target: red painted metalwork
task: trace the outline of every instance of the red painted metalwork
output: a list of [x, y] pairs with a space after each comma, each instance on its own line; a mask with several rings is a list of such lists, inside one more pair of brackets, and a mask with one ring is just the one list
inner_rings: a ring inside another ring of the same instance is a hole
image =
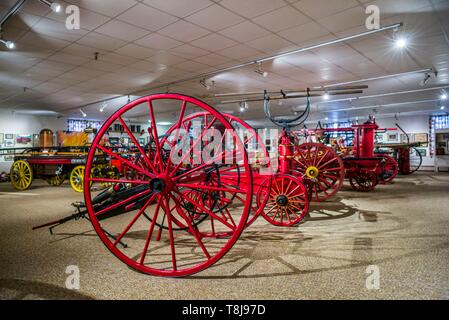
[[268, 197], [268, 200], [262, 213], [263, 217], [272, 224], [278, 226], [289, 227], [297, 224], [303, 220], [309, 209], [308, 192], [301, 179], [292, 175], [280, 173], [274, 176], [272, 182], [267, 180], [262, 185], [257, 194], [258, 204]]
[[[226, 117], [207, 104], [194, 98], [178, 94], [157, 94], [133, 101], [119, 110], [108, 119], [95, 138], [88, 156], [85, 173], [84, 188], [85, 203], [94, 228], [102, 241], [111, 252], [130, 267], [149, 274], [163, 276], [186, 276], [200, 271], [217, 262], [235, 243], [246, 225], [252, 202], [253, 188], [252, 172], [243, 142], [236, 134]], [[90, 188], [90, 182], [111, 182], [110, 180], [92, 177], [90, 173], [96, 153], [100, 151], [107, 154], [124, 165], [129, 166], [139, 172], [137, 176], [125, 178], [124, 188], [129, 191], [132, 196], [112, 202], [98, 212], [93, 201], [96, 192]], [[200, 109], [207, 116], [202, 118], [199, 127], [201, 133], [213, 121], [214, 127], [229, 131], [235, 145], [235, 150], [231, 152], [225, 151], [213, 155], [212, 159], [195, 163], [189, 156], [187, 162], [172, 163], [171, 158], [176, 155], [190, 155], [196, 152], [194, 147], [195, 141], [203, 139], [176, 136], [175, 130], [189, 124], [189, 114]], [[126, 119], [127, 115], [139, 111], [146, 114], [151, 122], [148, 129], [152, 144], [144, 148], [138, 147], [137, 155], [131, 162], [109, 148], [98, 144], [114, 122]], [[155, 124], [161, 115], [167, 112], [167, 107], [173, 113], [178, 115], [178, 121], [169, 129], [170, 137], [161, 137]], [[137, 209], [121, 214], [115, 225], [110, 219], [100, 220], [101, 216], [106, 215], [112, 210], [123, 206]], [[216, 165], [216, 161], [230, 155], [234, 159], [240, 157], [242, 161], [224, 165]], [[117, 246], [118, 240], [125, 240], [133, 243], [125, 249]], [[184, 153], [178, 149], [182, 142], [187, 144], [187, 149]], [[210, 236], [219, 234], [228, 234], [227, 238]], [[224, 205], [237, 203], [238, 207]], [[118, 235], [111, 239], [112, 234]]]
[[343, 162], [333, 149], [323, 144], [309, 142], [311, 143], [304, 143], [296, 147], [295, 156], [295, 168], [308, 182], [308, 186], [310, 189], [312, 200], [317, 201], [324, 201], [335, 195], [339, 190], [343, 183], [345, 175], [345, 171]]
[[394, 179], [397, 175], [399, 171], [399, 167], [397, 162], [396, 162], [395, 158], [387, 154], [380, 154], [380, 155], [383, 159], [381, 163], [381, 171], [379, 175], [378, 174], [378, 179], [380, 184], [385, 184], [389, 183], [394, 180]]
[[372, 117], [366, 122], [359, 125], [354, 125], [348, 128], [324, 128], [318, 129], [324, 132], [337, 132], [354, 131], [353, 146], [352, 151], [346, 150], [342, 155], [342, 159], [344, 164], [346, 177], [348, 178], [351, 186], [354, 190], [363, 192], [372, 191], [379, 182], [387, 183], [393, 180], [397, 173], [397, 164], [395, 160], [382, 155], [376, 155], [374, 152], [375, 146], [374, 146], [376, 130], [391, 130], [396, 128], [380, 129]]

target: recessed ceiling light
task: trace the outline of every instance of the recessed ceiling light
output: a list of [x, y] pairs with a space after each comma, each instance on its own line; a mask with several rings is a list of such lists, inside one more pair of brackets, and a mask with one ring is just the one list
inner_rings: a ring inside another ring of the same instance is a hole
[[330, 119], [327, 117], [325, 117], [326, 122], [328, 120]]
[[448, 98], [446, 93], [443, 93], [440, 97], [441, 100], [447, 100], [447, 98]]
[[326, 93], [323, 95], [323, 99], [325, 100], [329, 100], [330, 97], [328, 93]]
[[443, 110], [445, 109], [445, 106], [441, 106], [440, 109]]

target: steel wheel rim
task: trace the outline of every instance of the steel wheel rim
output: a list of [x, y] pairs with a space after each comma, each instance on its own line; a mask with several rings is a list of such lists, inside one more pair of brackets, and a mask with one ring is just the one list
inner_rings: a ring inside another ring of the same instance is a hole
[[[192, 266], [180, 265], [176, 254], [177, 250], [172, 248], [181, 245], [180, 241], [175, 242], [176, 237], [172, 236], [173, 228], [169, 227], [169, 251], [171, 251], [171, 261], [166, 261], [171, 267], [164, 268], [145, 264], [148, 260], [149, 244], [158, 241], [152, 239], [155, 223], [151, 223], [152, 227], [147, 227], [148, 237], [146, 236], [146, 243], [142, 253], [138, 256], [130, 256], [120, 250], [102, 230], [101, 225], [97, 217], [98, 212], [93, 208], [91, 193], [88, 182], [105, 182], [105, 179], [94, 179], [89, 176], [95, 152], [98, 147], [105, 153], [108, 149], [99, 147], [99, 142], [107, 130], [115, 121], [119, 121], [124, 114], [135, 107], [145, 104], [149, 107], [150, 117], [154, 120], [154, 104], [161, 100], [176, 101], [182, 105], [176, 125], [183, 119], [185, 110], [184, 105], [191, 104], [210, 113], [227, 129], [232, 130], [232, 127], [226, 119], [210, 106], [192, 97], [175, 94], [157, 94], [152, 96], [138, 99], [126, 105], [110, 117], [99, 131], [93, 142], [92, 147], [88, 155], [84, 184], [85, 201], [93, 227], [107, 248], [117, 257], [130, 267], [145, 273], [160, 276], [186, 276], [200, 271], [213, 264], [225, 255], [237, 240], [244, 228], [251, 205], [251, 197], [247, 197], [238, 223], [229, 239], [212, 254], [201, 262], [196, 263]], [[181, 173], [177, 170], [175, 176], [163, 176], [162, 180], [171, 186], [158, 194], [151, 191], [146, 194], [151, 194], [150, 198], [157, 199], [156, 203], [152, 222], [157, 220], [159, 211], [168, 220], [167, 224], [173, 226], [172, 221], [175, 217], [175, 213], [180, 207], [171, 195], [165, 195], [173, 192], [173, 188], [186, 187], [186, 183], [181, 183], [186, 177], [191, 176], [193, 171], [199, 171], [206, 167], [201, 165]], [[246, 178], [244, 194], [252, 194], [251, 174], [246, 153], [240, 140], [236, 142], [244, 161], [242, 167], [249, 173]], [[148, 158], [155, 166], [167, 166], [160, 170], [155, 168], [154, 173], [161, 172], [172, 166], [164, 163], [158, 164], [154, 160], [163, 157], [161, 151], [155, 153], [154, 158]], [[147, 171], [149, 180], [137, 182], [143, 185], [158, 182], [155, 175]], [[157, 137], [154, 141], [159, 141], [159, 135], [153, 125], [149, 125], [150, 133]], [[201, 250], [197, 248], [192, 249], [205, 252], [198, 239], [194, 237]], [[167, 143], [168, 139], [161, 143], [156, 143], [156, 147], [161, 144]], [[170, 205], [173, 201], [175, 210]], [[182, 211], [177, 213], [182, 217]], [[126, 234], [126, 230], [123, 230], [122, 234]], [[147, 156], [151, 156], [150, 150]], [[184, 236], [190, 233], [184, 232]], [[151, 124], [157, 122], [153, 120]]]

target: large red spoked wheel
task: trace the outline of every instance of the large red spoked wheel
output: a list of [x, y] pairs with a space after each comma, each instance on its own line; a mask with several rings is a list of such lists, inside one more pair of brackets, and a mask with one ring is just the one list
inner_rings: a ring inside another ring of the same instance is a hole
[[[277, 174], [272, 177], [272, 181], [270, 178], [266, 179], [260, 188], [257, 194], [257, 200], [258, 206], [262, 206], [265, 208], [262, 212], [263, 217], [270, 223], [277, 226], [284, 226], [288, 227], [293, 226], [300, 222], [308, 212], [309, 206], [308, 195], [307, 190], [301, 180], [294, 176], [285, 174]], [[268, 196], [267, 204], [263, 206], [264, 199]]]
[[[176, 94], [157, 94], [133, 101], [119, 110], [109, 118], [99, 131], [92, 144], [87, 160], [84, 183], [84, 196], [89, 216], [95, 230], [108, 249], [117, 257], [130, 267], [145, 273], [161, 276], [185, 276], [201, 271], [218, 261], [234, 245], [244, 228], [250, 211], [253, 192], [251, 170], [243, 143], [236, 134], [231, 125], [222, 115], [209, 105], [192, 97]], [[134, 169], [139, 174], [115, 179], [91, 177], [91, 169], [97, 153], [103, 153], [118, 161], [124, 166]], [[99, 144], [115, 122], [121, 124], [135, 147], [139, 161], [128, 160], [108, 146]], [[229, 135], [235, 149], [202, 153], [198, 158], [201, 141], [207, 141], [208, 129], [212, 124]], [[237, 196], [241, 199], [238, 206], [229, 209], [230, 217], [223, 217], [211, 204], [207, 207], [196, 196], [203, 191], [207, 193], [212, 191], [227, 194], [226, 198], [232, 202]], [[151, 145], [141, 146], [125, 121], [131, 117], [139, 117], [142, 121], [149, 122], [148, 133]], [[199, 212], [205, 219], [213, 217], [216, 230], [230, 233], [227, 239], [212, 237], [203, 238], [199, 229], [203, 222], [195, 216]], [[218, 177], [225, 176], [230, 171], [241, 172], [240, 178], [233, 187], [208, 185], [212, 172]], [[98, 196], [90, 186], [93, 182], [114, 184], [111, 190], [113, 196], [99, 206], [94, 198]], [[197, 119], [188, 130], [184, 127], [186, 117], [199, 110], [207, 114], [210, 122], [205, 124], [205, 119]], [[168, 135], [161, 135], [162, 131], [156, 123], [167, 120], [167, 114], [175, 117]]]
[[343, 162], [333, 149], [325, 145], [318, 143], [305, 143], [296, 147], [295, 154], [295, 170], [299, 171], [304, 178], [308, 180], [308, 185], [311, 189], [312, 196], [312, 200], [317, 201], [323, 201], [331, 197], [337, 193], [343, 184], [345, 173]]
[[[211, 190], [205, 189], [189, 190], [189, 195], [205, 208], [226, 219], [229, 218], [232, 224], [233, 223], [230, 211], [231, 206], [242, 205], [246, 201], [240, 195], [217, 191], [215, 190], [222, 187], [231, 188], [239, 184], [244, 177], [245, 173], [241, 172], [231, 165], [229, 168], [222, 167], [221, 170], [210, 170], [207, 179], [200, 182], [204, 187], [211, 186]], [[243, 142], [244, 145], [247, 150], [253, 178], [254, 195], [259, 188], [261, 180], [271, 176], [271, 169], [268, 151], [260, 138], [252, 127], [244, 121], [230, 114], [221, 114], [227, 119]], [[194, 215], [195, 221], [198, 221], [198, 228], [202, 237], [226, 237], [230, 236], [232, 232], [228, 230], [217, 230], [214, 217], [210, 216], [205, 217], [205, 213], [198, 207], [194, 208], [189, 208]], [[203, 112], [190, 115], [183, 120], [182, 127], [186, 130], [190, 130], [194, 124], [202, 120], [206, 128], [213, 128], [220, 131], [220, 127], [209, 113]], [[265, 206], [257, 206], [255, 201], [250, 211], [248, 220], [246, 224], [247, 228], [253, 221], [254, 222]], [[203, 146], [206, 147], [214, 141], [203, 141]], [[268, 198], [262, 199], [264, 205]], [[178, 201], [183, 202], [182, 197]], [[170, 130], [166, 133], [171, 134]], [[179, 227], [185, 227], [183, 224]]]
[[381, 172], [378, 176], [378, 182], [381, 184], [386, 184], [390, 182], [397, 176], [399, 169], [398, 164], [394, 158], [393, 157], [386, 154], [381, 155], [383, 159], [381, 163]]
[[368, 192], [374, 190], [375, 187], [378, 183], [378, 179], [376, 173], [373, 171], [364, 169], [360, 169], [360, 170], [350, 173], [348, 178], [351, 186], [355, 191], [362, 192]]

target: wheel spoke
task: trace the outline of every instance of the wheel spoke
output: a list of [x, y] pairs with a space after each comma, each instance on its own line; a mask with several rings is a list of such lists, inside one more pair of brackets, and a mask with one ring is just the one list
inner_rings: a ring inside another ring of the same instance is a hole
[[151, 220], [150, 228], [149, 228], [146, 240], [141, 256], [140, 265], [143, 265], [144, 263], [148, 248], [152, 235], [154, 228], [158, 215], [162, 199], [161, 201], [160, 196], [157, 202], [152, 221]]
[[116, 246], [120, 241], [126, 233], [127, 233], [137, 220], [147, 208], [156, 197], [157, 195], [155, 194], [154, 193], [142, 207], [135, 216], [132, 220], [119, 236], [118, 236], [113, 244], [113, 246]]
[[176, 271], [177, 269], [176, 256], [174, 238], [173, 233], [171, 216], [170, 207], [168, 201], [168, 199], [163, 197], [162, 195], [161, 200], [164, 207], [165, 207], [164, 211], [168, 221], [169, 236], [171, 249], [172, 259], [173, 270]]
[[137, 147], [139, 151], [142, 155], [143, 156], [145, 161], [150, 167], [153, 172], [157, 172], [156, 171], [153, 165], [148, 157], [146, 153], [142, 148], [137, 140], [129, 128], [126, 124], [121, 117], [118, 117], [119, 122], [121, 123], [128, 135], [131, 139], [136, 147]]
[[152, 192], [151, 190], [146, 190], [142, 192], [141, 192], [126, 199], [118, 202], [97, 212], [95, 212], [95, 216], [97, 217], [101, 215], [114, 209], [124, 205], [134, 200], [144, 196]]
[[111, 151], [100, 145], [97, 145], [97, 149], [98, 148], [107, 154], [111, 156], [120, 161], [128, 166], [133, 168], [143, 174], [149, 177], [149, 178], [153, 178], [155, 176], [142, 168], [138, 166], [137, 166], [123, 158], [119, 156]]
[[[207, 209], [199, 203], [195, 201], [187, 196], [186, 196], [182, 199], [184, 199], [200, 209], [213, 218], [217, 219], [219, 221], [233, 231], [235, 231], [235, 228], [224, 220], [211, 211], [212, 210]], [[176, 192], [180, 194], [179, 191], [176, 191]]]
[[201, 240], [199, 236], [198, 231], [194, 228], [193, 227], [190, 221], [189, 216], [184, 214], [182, 210], [182, 207], [177, 198], [171, 195], [170, 196], [174, 201], [177, 205], [176, 207], [179, 215], [185, 220], [191, 233], [193, 234], [196, 240], [203, 252], [207, 258], [208, 259], [212, 258], [211, 257], [204, 244]]

